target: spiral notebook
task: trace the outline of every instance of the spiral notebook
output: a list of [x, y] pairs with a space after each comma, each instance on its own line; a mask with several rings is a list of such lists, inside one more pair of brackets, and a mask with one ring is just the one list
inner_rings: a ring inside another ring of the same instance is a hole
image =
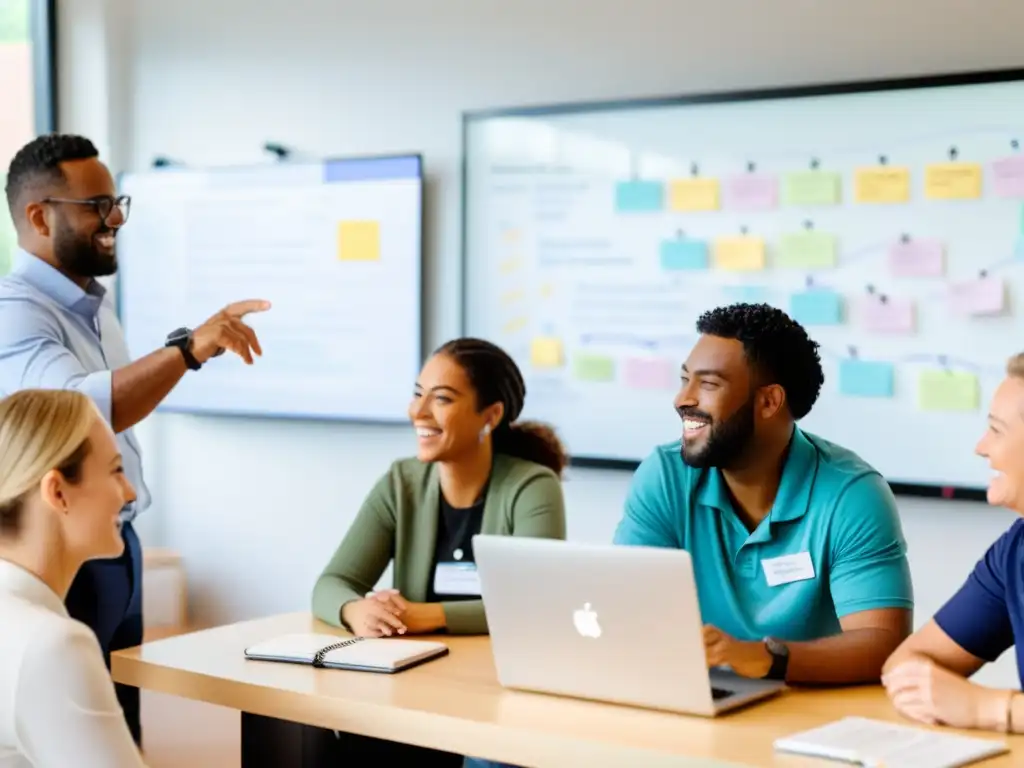
[[779, 739], [774, 744], [776, 750], [795, 753], [863, 766], [891, 768], [960, 768], [1009, 751], [1004, 742], [986, 738], [979, 738], [851, 716], [826, 725]]
[[245, 657], [252, 660], [301, 664], [323, 668], [388, 673], [395, 673], [448, 654], [449, 649], [445, 644], [433, 641], [387, 638], [368, 638], [364, 637], [342, 638], [327, 634], [291, 634], [270, 639], [246, 648]]

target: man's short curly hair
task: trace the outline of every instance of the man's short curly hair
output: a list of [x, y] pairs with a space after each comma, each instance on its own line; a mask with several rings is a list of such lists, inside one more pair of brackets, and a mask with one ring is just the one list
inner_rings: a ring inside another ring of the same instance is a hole
[[739, 303], [713, 309], [702, 314], [696, 323], [699, 334], [737, 340], [742, 343], [747, 360], [762, 383], [777, 383], [784, 389], [789, 409], [794, 419], [799, 420], [808, 414], [816, 401], [824, 382], [824, 375], [818, 351], [819, 345], [809, 337], [804, 328], [781, 310], [766, 304]]
[[64, 162], [89, 159], [98, 157], [98, 151], [90, 140], [79, 135], [53, 133], [41, 135], [28, 143], [17, 152], [10, 163], [6, 178], [5, 192], [9, 209], [13, 217], [18, 221], [18, 212], [23, 206], [22, 201], [30, 190], [46, 187], [59, 186], [66, 181], [60, 166]]

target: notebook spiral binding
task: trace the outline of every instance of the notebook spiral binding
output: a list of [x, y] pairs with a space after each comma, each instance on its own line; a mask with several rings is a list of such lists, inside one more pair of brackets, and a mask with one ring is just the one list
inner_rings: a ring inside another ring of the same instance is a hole
[[314, 656], [312, 663], [313, 667], [322, 667], [325, 656], [329, 653], [340, 648], [347, 647], [367, 639], [363, 637], [355, 637], [326, 646], [318, 651]]

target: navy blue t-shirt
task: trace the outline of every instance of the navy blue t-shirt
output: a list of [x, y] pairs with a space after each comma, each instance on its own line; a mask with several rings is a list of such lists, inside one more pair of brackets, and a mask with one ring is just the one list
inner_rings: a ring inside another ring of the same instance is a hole
[[964, 650], [987, 662], [993, 662], [1005, 651], [1015, 644], [1015, 636], [1020, 635], [1023, 642], [1017, 644], [1017, 664], [1022, 686], [1024, 689], [1024, 520], [1018, 520], [990, 547], [958, 592], [939, 610], [934, 619], [942, 630]]

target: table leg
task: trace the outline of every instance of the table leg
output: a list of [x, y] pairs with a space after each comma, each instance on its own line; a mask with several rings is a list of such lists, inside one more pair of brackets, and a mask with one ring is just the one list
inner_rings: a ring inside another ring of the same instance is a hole
[[342, 733], [283, 720], [241, 712], [241, 768], [339, 768], [350, 765], [372, 764], [369, 761], [394, 761], [399, 765], [413, 765], [424, 768], [461, 768], [464, 761], [461, 755], [347, 733]]

